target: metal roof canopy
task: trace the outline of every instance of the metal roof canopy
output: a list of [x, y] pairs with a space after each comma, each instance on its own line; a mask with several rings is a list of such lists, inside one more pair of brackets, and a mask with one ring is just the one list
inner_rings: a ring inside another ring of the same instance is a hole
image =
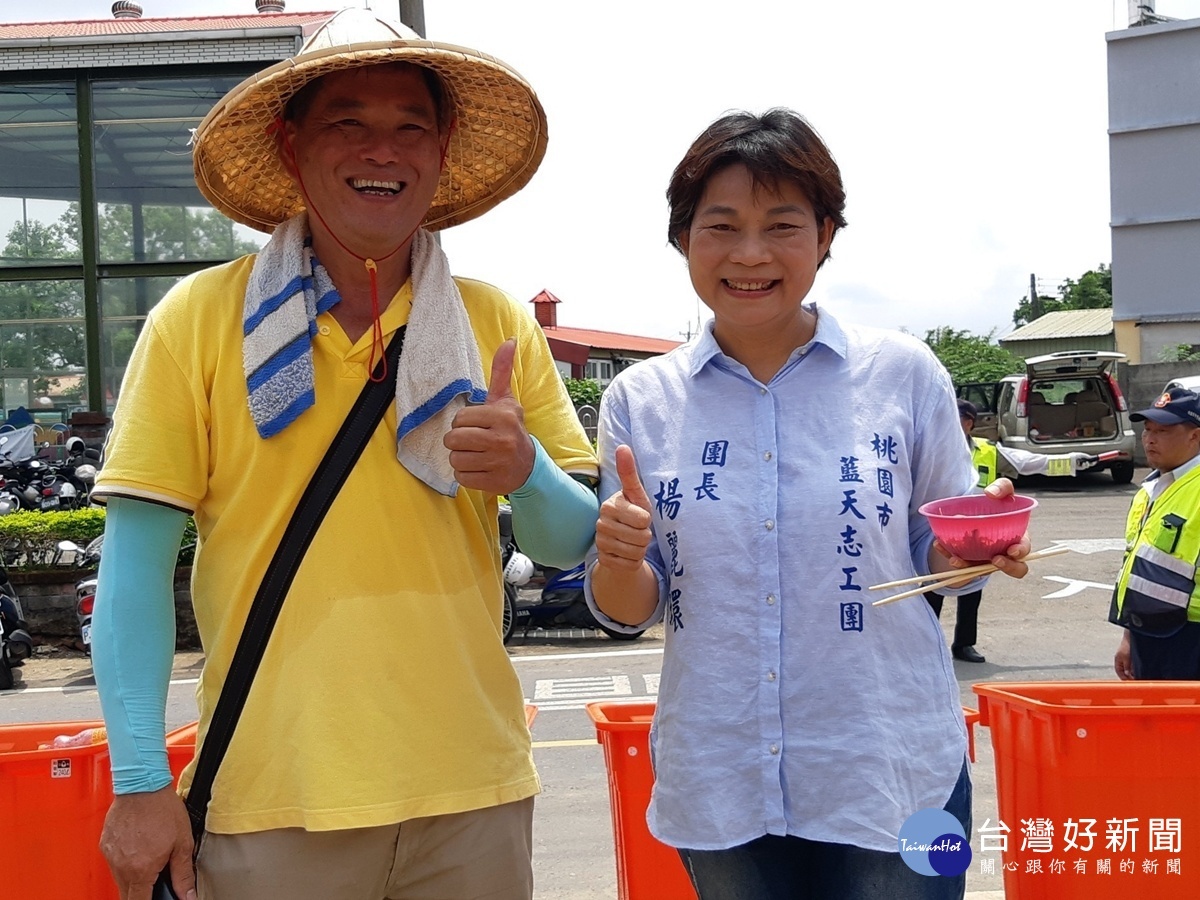
[[1065, 338], [1108, 335], [1113, 333], [1113, 320], [1111, 307], [1098, 309], [1066, 310], [1050, 312], [998, 339], [998, 343], [1039, 339]]

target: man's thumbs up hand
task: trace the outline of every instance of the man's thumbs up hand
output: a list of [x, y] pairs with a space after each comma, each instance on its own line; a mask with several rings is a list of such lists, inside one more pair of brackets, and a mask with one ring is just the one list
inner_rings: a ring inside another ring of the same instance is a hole
[[512, 375], [517, 342], [511, 338], [498, 347], [493, 358], [488, 393], [483, 404], [464, 407], [456, 414], [442, 443], [450, 450], [450, 462], [460, 486], [498, 494], [508, 494], [524, 485], [533, 468], [535, 453], [533, 443], [525, 427], [523, 409], [512, 394]]
[[652, 538], [651, 523], [651, 501], [640, 480], [634, 455], [630, 447], [621, 444], [616, 451], [616, 467], [622, 488], [601, 504], [595, 539], [599, 564], [615, 570], [634, 571], [640, 569]]

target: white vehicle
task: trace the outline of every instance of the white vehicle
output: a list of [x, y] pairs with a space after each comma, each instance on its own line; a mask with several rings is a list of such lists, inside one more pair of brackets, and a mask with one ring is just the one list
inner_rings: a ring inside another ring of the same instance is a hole
[[1164, 388], [1164, 392], [1168, 391], [1174, 388], [1183, 388], [1195, 392], [1200, 392], [1200, 375], [1194, 376], [1184, 376], [1173, 379], [1166, 384]]

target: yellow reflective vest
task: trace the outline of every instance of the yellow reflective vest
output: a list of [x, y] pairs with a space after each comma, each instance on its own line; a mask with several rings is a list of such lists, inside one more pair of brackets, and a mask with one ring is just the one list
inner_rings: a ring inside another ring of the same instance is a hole
[[1130, 508], [1126, 529], [1126, 549], [1110, 612], [1110, 621], [1145, 634], [1169, 636], [1189, 621], [1200, 622], [1200, 592], [1196, 580], [1197, 561], [1200, 557], [1200, 467], [1196, 467], [1172, 484], [1151, 505], [1145, 488], [1138, 490]]
[[995, 481], [998, 476], [997, 468], [998, 464], [998, 453], [996, 445], [988, 441], [975, 437], [971, 438], [973, 464], [978, 474], [978, 487], [983, 488]]

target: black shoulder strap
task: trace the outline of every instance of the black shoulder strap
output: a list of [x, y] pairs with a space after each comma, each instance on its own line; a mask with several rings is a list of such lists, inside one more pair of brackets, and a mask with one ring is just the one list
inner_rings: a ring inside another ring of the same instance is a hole
[[380, 381], [368, 381], [312, 477], [295, 510], [257, 592], [201, 748], [186, 803], [194, 834], [199, 837], [203, 830], [214, 778], [229, 744], [275, 622], [299, 566], [321, 522], [394, 397], [397, 367], [407, 328], [400, 327], [372, 375]]

